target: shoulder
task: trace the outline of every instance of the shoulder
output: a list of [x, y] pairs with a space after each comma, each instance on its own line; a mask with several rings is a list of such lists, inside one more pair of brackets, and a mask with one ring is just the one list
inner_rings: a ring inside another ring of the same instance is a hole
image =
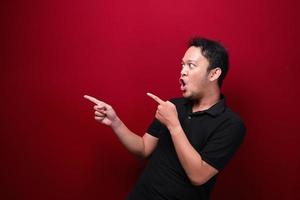
[[227, 106], [224, 110], [223, 117], [223, 121], [224, 119], [223, 128], [224, 126], [226, 127], [232, 131], [232, 132], [237, 134], [241, 136], [244, 136], [246, 132], [246, 126], [243, 119], [242, 119], [240, 115], [233, 111], [228, 107]]
[[224, 115], [226, 119], [230, 121], [231, 123], [235, 123], [244, 124], [244, 120], [242, 119], [240, 115], [230, 109], [229, 107], [225, 107], [224, 111]]

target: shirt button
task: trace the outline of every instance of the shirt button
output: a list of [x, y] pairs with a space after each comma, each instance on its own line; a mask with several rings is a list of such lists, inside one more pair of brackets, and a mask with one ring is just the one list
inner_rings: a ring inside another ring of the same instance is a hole
[[191, 116], [188, 116], [188, 119], [191, 119]]

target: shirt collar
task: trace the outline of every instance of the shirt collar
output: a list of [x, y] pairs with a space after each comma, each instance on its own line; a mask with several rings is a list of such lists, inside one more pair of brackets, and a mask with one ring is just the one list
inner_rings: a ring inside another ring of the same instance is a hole
[[192, 105], [193, 105], [192, 101], [188, 100], [185, 102], [189, 104], [189, 112], [191, 116], [196, 116], [204, 114], [208, 114], [214, 117], [215, 117], [222, 113], [224, 110], [226, 106], [226, 99], [224, 95], [222, 94], [221, 93], [219, 101], [208, 109], [207, 110], [199, 111], [192, 113]]

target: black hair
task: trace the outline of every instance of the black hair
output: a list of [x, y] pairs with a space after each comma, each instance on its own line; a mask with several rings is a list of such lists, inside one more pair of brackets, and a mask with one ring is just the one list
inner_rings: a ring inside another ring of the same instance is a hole
[[218, 83], [219, 87], [221, 87], [224, 79], [228, 71], [229, 65], [229, 58], [227, 50], [218, 42], [201, 37], [195, 37], [190, 40], [188, 44], [190, 48], [191, 46], [198, 47], [202, 50], [201, 51], [202, 55], [209, 61], [208, 71], [218, 67], [222, 70], [220, 77], [218, 79]]

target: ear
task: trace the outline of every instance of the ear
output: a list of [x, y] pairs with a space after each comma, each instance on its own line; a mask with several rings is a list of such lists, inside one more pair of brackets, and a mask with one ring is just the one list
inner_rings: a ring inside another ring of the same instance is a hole
[[217, 68], [212, 69], [209, 74], [209, 79], [210, 81], [214, 81], [218, 79], [220, 76], [222, 72], [221, 68], [217, 67]]

